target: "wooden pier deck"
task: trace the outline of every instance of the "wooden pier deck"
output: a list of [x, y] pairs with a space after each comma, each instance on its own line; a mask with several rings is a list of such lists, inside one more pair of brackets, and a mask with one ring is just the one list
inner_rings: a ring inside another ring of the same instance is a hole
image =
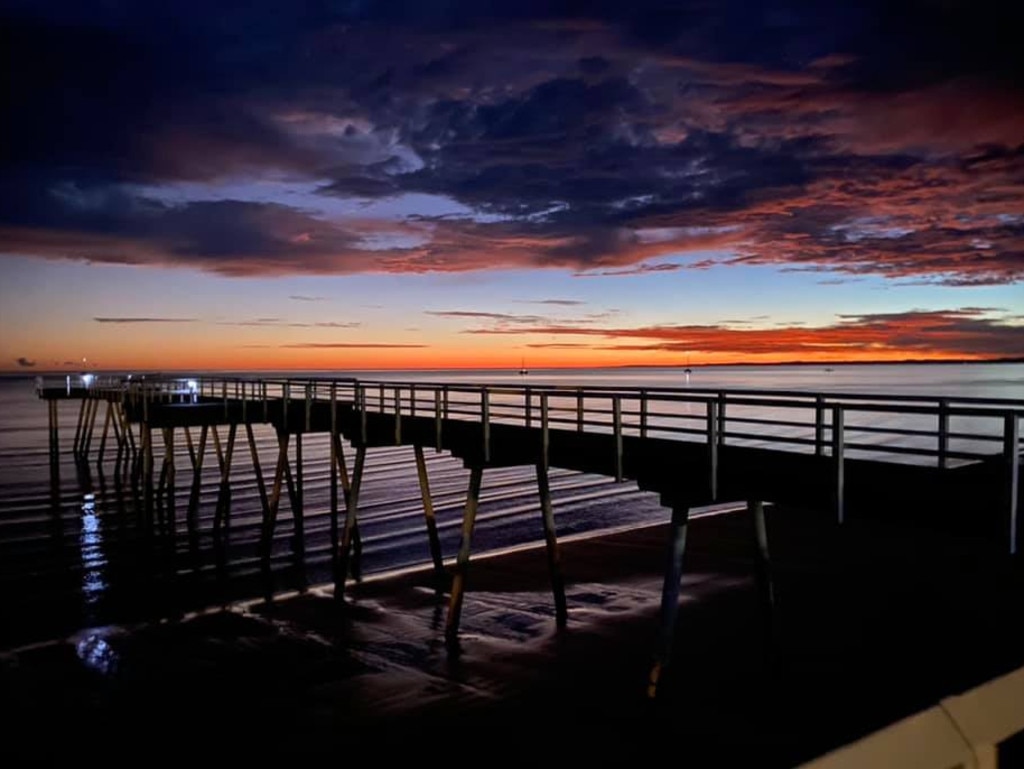
[[[282, 501], [288, 499], [295, 520], [297, 549], [302, 547], [302, 439], [308, 433], [330, 433], [332, 542], [336, 554], [334, 600], [346, 600], [351, 561], [358, 556], [358, 511], [365, 453], [379, 446], [415, 446], [427, 535], [430, 540], [435, 580], [446, 585], [445, 642], [458, 648], [482, 474], [489, 468], [518, 464], [536, 467], [555, 626], [565, 628], [569, 607], [546, 474], [553, 467], [607, 475], [658, 494], [673, 520], [663, 539], [659, 632], [648, 677], [648, 695], [655, 696], [672, 655], [691, 509], [732, 500], [743, 504], [752, 523], [746, 533], [755, 556], [752, 569], [762, 603], [771, 609], [774, 593], [765, 504], [813, 512], [837, 524], [868, 518], [894, 525], [910, 518], [969, 536], [981, 536], [1008, 558], [1021, 552], [1019, 482], [1023, 401], [787, 392], [485, 386], [353, 380], [252, 380], [196, 377], [189, 379], [96, 380], [86, 388], [40, 382], [39, 396], [51, 401], [51, 446], [59, 446], [53, 401], [69, 397], [83, 399], [73, 446], [87, 460], [100, 405], [107, 407], [99, 455], [112, 428], [119, 454], [131, 455], [134, 476], [142, 483], [146, 510], [174, 479], [175, 434], [183, 431], [194, 473], [198, 473], [211, 435], [225, 488], [230, 488], [232, 457], [240, 428], [252, 446], [252, 423], [273, 424], [281, 448], [273, 472], [263, 472], [252, 450], [264, 516], [264, 540], [270, 543]], [[461, 459], [470, 470], [460, 548], [448, 583], [434, 529], [429, 484], [423, 461], [424, 450], [445, 451]], [[355, 462], [350, 474], [340, 447], [343, 439], [356, 448]], [[164, 439], [158, 479], [157, 435]], [[295, 439], [294, 471], [288, 444]], [[230, 513], [226, 502], [217, 520]]]

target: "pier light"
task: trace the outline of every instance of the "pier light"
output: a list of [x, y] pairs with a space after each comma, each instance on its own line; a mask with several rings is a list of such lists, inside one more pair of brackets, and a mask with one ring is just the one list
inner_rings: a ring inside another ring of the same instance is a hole
[[186, 385], [188, 390], [192, 393], [196, 393], [198, 389], [198, 384], [197, 380], [193, 379], [188, 379]]
[[81, 375], [81, 381], [85, 387], [90, 387], [94, 379], [94, 375], [87, 373]]

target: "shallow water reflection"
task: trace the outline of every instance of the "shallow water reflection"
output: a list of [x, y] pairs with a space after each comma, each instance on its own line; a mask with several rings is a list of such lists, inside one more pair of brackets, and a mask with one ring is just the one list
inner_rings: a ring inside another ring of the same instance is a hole
[[80, 554], [82, 565], [82, 581], [81, 590], [84, 603], [88, 607], [96, 605], [108, 588], [106, 573], [107, 562], [103, 549], [103, 536], [102, 523], [95, 507], [95, 493], [85, 493], [81, 509], [81, 529], [79, 537]]

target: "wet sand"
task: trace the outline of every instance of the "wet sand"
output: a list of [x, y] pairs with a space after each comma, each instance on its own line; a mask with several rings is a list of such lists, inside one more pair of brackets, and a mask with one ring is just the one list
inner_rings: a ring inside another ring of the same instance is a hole
[[663, 525], [561, 543], [569, 611], [568, 629], [557, 632], [543, 549], [524, 550], [472, 562], [457, 656], [448, 655], [443, 640], [447, 596], [425, 569], [353, 584], [346, 606], [338, 607], [327, 588], [229, 607], [157, 625], [85, 632], [68, 642], [44, 644], [0, 656], [4, 732], [1, 749], [17, 766], [61, 760], [132, 760], [137, 764], [229, 759], [239, 767], [252, 762], [376, 760], [614, 765], [669, 761], [689, 766], [792, 767], [1024, 663], [1024, 573], [987, 540], [895, 522], [851, 521], [840, 528], [824, 514], [767, 508], [777, 609], [768, 623], [753, 580], [750, 522], [742, 512], [692, 522], [673, 662], [654, 701], [644, 692], [654, 649], [667, 532]]

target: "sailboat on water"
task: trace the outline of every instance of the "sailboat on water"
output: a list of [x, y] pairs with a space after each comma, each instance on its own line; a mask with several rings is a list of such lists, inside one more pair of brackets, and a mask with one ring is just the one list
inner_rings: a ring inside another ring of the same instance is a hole
[[522, 359], [521, 364], [521, 366], [519, 370], [519, 374], [523, 376], [527, 375], [529, 372], [527, 368], [525, 366], [525, 359]]

